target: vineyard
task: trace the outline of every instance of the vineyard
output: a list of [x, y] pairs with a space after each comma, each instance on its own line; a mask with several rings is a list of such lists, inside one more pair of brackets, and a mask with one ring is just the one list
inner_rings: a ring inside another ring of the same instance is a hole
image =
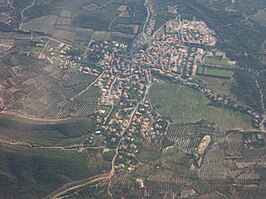
[[205, 134], [211, 134], [213, 133], [213, 129], [211, 128], [205, 128], [194, 125], [184, 125], [172, 124], [174, 125], [170, 125], [170, 126], [166, 134], [166, 135], [169, 140], [174, 142], [178, 147], [178, 148], [187, 153], [192, 153], [198, 146], [201, 140]]
[[[45, 64], [35, 59], [29, 59], [28, 57], [20, 55], [13, 55], [5, 59], [0, 60], [0, 62], [8, 62], [10, 70], [6, 69], [0, 71], [1, 81], [6, 87], [4, 88], [2, 93], [4, 97], [5, 104], [9, 107], [8, 111], [32, 117], [51, 118], [62, 118], [70, 116], [87, 116], [92, 114], [98, 105], [98, 98], [100, 94], [99, 89], [91, 84], [95, 79], [94, 76], [81, 73], [77, 71], [71, 70], [66, 71], [49, 64], [43, 65]], [[10, 82], [9, 78], [12, 78], [13, 83]], [[53, 45], [53, 40], [48, 44]]]

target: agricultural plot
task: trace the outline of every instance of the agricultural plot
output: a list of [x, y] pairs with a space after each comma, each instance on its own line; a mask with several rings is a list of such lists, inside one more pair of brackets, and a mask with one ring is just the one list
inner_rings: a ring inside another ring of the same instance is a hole
[[[92, 0], [88, 1], [80, 0], [75, 1], [67, 0], [62, 1], [49, 1], [49, 6], [43, 1], [36, 4], [27, 10], [24, 14], [27, 19], [27, 21], [22, 28], [29, 31], [37, 31], [49, 34], [56, 38], [61, 39], [67, 42], [71, 42], [74, 46], [81, 47], [88, 44], [88, 43], [91, 38], [97, 40], [108, 40], [111, 35], [113, 40], [121, 41], [125, 43], [131, 43], [137, 34], [139, 34], [146, 19], [147, 11], [144, 5], [144, 0], [109, 1], [105, 0], [96, 1]], [[86, 33], [88, 36], [85, 37]]]
[[33, 31], [42, 32], [48, 34], [53, 34], [54, 30], [54, 27], [56, 23], [58, 17], [54, 15], [48, 15], [46, 16], [42, 16], [38, 18], [32, 20], [22, 25], [22, 29], [29, 31]]
[[260, 24], [265, 27], [266, 27], [266, 9], [264, 9], [257, 12], [257, 13], [252, 16], [252, 19]]
[[154, 84], [149, 92], [149, 96], [153, 105], [157, 107], [157, 111], [165, 117], [171, 119], [175, 123], [192, 123], [204, 119], [213, 122], [217, 125], [222, 128], [229, 129], [252, 129], [251, 120], [249, 116], [227, 109], [214, 107], [209, 105], [210, 102], [204, 95], [197, 91], [180, 85], [170, 84]]
[[148, 162], [153, 161], [161, 157], [162, 147], [160, 144], [155, 143], [151, 143], [151, 141], [147, 139], [142, 144], [142, 149], [141, 149], [139, 154], [137, 154], [137, 158], [141, 161]]
[[199, 78], [204, 81], [209, 89], [212, 90], [217, 93], [221, 95], [223, 95], [230, 96], [234, 98], [234, 97], [231, 92], [230, 89], [232, 85], [233, 81], [232, 79], [217, 78], [208, 76], [201, 76], [197, 78]]
[[92, 35], [92, 39], [98, 41], [102, 41], [111, 39], [110, 38], [110, 34], [108, 32], [100, 31], [95, 31]]
[[209, 134], [213, 134], [213, 128], [208, 128], [202, 127], [195, 125], [185, 125], [171, 124], [166, 134], [167, 138], [178, 146], [178, 148], [187, 153], [191, 153], [194, 152], [195, 148], [197, 148], [204, 135]]
[[75, 33], [72, 31], [65, 30], [59, 29], [55, 29], [53, 35], [53, 37], [65, 40], [72, 41], [73, 38]]
[[[9, 69], [13, 71], [11, 74], [9, 70], [1, 70], [1, 85], [3, 84], [2, 92], [3, 102], [9, 107], [8, 111], [15, 112], [26, 116], [48, 118], [61, 118], [71, 116], [76, 116], [80, 117], [87, 116], [93, 113], [97, 106], [99, 93], [99, 89], [90, 85], [95, 79], [95, 77], [90, 75], [86, 75], [77, 71], [63, 70], [56, 66], [44, 67], [44, 63], [30, 57], [19, 55], [14, 55], [2, 60], [8, 64], [4, 64], [5, 67], [9, 66]], [[49, 47], [57, 46], [56, 42], [49, 42]], [[13, 79], [13, 83], [10, 85], [9, 78]]]
[[203, 179], [208, 180], [225, 180], [230, 177], [233, 178], [238, 175], [241, 171], [237, 169], [234, 162], [227, 162], [225, 159], [225, 155], [223, 151], [215, 149], [211, 149], [205, 157], [203, 164], [200, 170], [200, 175]]
[[223, 146], [224, 148], [224, 153], [226, 158], [228, 159], [233, 158], [237, 158], [242, 157], [244, 148], [243, 141], [243, 135], [242, 133], [232, 132], [231, 134], [227, 135], [224, 139], [225, 141]]
[[91, 38], [94, 31], [95, 30], [89, 29], [78, 28], [75, 34], [74, 41], [89, 42]]

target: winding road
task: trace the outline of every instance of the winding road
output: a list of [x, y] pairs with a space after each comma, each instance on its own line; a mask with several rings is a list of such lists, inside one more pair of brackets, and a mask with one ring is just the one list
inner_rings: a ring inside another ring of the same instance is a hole
[[[52, 199], [63, 198], [63, 195], [66, 195], [68, 192], [73, 191], [82, 187], [89, 185], [96, 186], [100, 182], [105, 181], [108, 177], [108, 173], [103, 173], [105, 174], [102, 174], [91, 177], [76, 181], [65, 184], [61, 187], [44, 198], [42, 199]], [[97, 184], [94, 185], [94, 183], [97, 183]]]
[[21, 28], [24, 22], [24, 20], [25, 22], [27, 18], [28, 17], [24, 16], [24, 12], [35, 5], [36, 1], [37, 0], [33, 0], [32, 4], [31, 4], [22, 10], [21, 15], [21, 21], [19, 27], [20, 30], [23, 30]]

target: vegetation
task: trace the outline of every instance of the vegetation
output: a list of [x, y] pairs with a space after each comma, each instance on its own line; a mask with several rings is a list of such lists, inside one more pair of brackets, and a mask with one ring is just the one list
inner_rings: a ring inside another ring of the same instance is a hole
[[209, 76], [199, 76], [194, 79], [199, 79], [200, 81], [204, 81], [206, 84], [207, 88], [208, 88], [217, 93], [221, 95], [231, 96], [232, 98], [236, 98], [235, 97], [230, 91], [231, 86], [233, 82], [233, 79], [218, 78]]
[[207, 56], [206, 58], [205, 56], [205, 63], [208, 65], [214, 65], [225, 66], [229, 66], [229, 60], [224, 58], [211, 57]]
[[[235, 73], [235, 83], [232, 85], [231, 92], [237, 96], [239, 100], [243, 101], [244, 102], [249, 106], [261, 113], [263, 112], [260, 99], [261, 100], [259, 91], [254, 79], [252, 75], [248, 71], [238, 70]], [[263, 88], [266, 85], [262, 84], [261, 84]], [[262, 77], [260, 79], [262, 80], [266, 78], [264, 77], [263, 79]]]
[[[154, 7], [157, 14], [156, 19], [155, 29], [162, 26], [166, 21], [180, 14], [183, 19], [193, 20], [194, 16], [198, 20], [202, 20], [206, 22], [207, 26], [214, 30], [218, 39], [217, 47], [222, 51], [226, 52], [227, 57], [231, 60], [236, 60], [239, 66], [243, 68], [262, 70], [265, 68], [265, 54], [260, 53], [265, 49], [263, 44], [266, 39], [266, 28], [264, 23], [261, 19], [265, 14], [264, 10], [266, 5], [266, 1], [261, 0], [249, 1], [250, 0], [236, 1], [230, 7], [231, 1], [223, 0], [218, 1], [204, 0], [164, 0], [166, 1], [154, 0]], [[236, 82], [232, 89], [234, 94], [248, 105], [257, 110], [260, 105], [258, 101], [258, 90], [250, 80], [251, 75], [246, 72], [237, 72]], [[168, 6], [172, 6], [176, 8], [177, 14], [169, 13], [168, 10]], [[266, 84], [262, 84], [261, 87], [266, 88]], [[246, 78], [248, 81], [244, 82]]]
[[0, 147], [1, 170], [0, 175], [0, 183], [2, 188], [0, 191], [1, 198], [41, 198], [47, 195], [58, 187], [67, 182], [74, 180], [85, 178], [91, 175], [96, 175], [93, 171], [88, 168], [88, 159], [86, 156], [80, 155], [75, 152], [69, 152], [60, 150], [34, 149], [18, 147], [17, 148], [4, 146]]
[[83, 28], [91, 28], [95, 30], [102, 31], [108, 31], [109, 29], [109, 27], [112, 21], [115, 17], [119, 16], [120, 12], [117, 10], [119, 6], [115, 5], [117, 6], [109, 6], [105, 8], [89, 12], [86, 10], [85, 10], [77, 15], [75, 19], [79, 26]]
[[206, 67], [205, 67], [204, 71], [204, 75], [211, 76], [221, 77], [230, 78], [233, 74], [234, 73], [230, 70], [221, 68], [220, 70], [220, 68]]
[[198, 66], [197, 70], [197, 74], [199, 75], [203, 75], [217, 77], [228, 78], [232, 77], [233, 73], [233, 71], [227, 68], [214, 67], [208, 66]]
[[46, 16], [42, 16], [38, 18], [34, 19], [33, 20], [22, 25], [22, 29], [29, 31], [43, 32], [44, 33], [48, 34], [52, 34], [54, 30], [54, 26], [56, 22], [57, 18], [57, 16], [52, 15], [48, 15]]
[[104, 160], [108, 161], [112, 161], [112, 160], [115, 155], [115, 151], [109, 151], [104, 153], [103, 152], [103, 156]]
[[0, 116], [0, 135], [8, 138], [18, 140], [24, 142], [28, 142], [32, 144], [45, 145], [47, 146], [52, 145], [61, 145], [74, 143], [78, 141], [83, 134], [90, 133], [95, 130], [95, 126], [94, 122], [92, 118], [76, 119], [68, 120], [60, 122], [54, 123], [31, 123], [30, 121], [18, 119], [15, 119], [11, 117], [6, 117]]
[[156, 84], [152, 86], [149, 95], [150, 99], [154, 106], [159, 105], [157, 111], [167, 118], [171, 118], [172, 121], [176, 123], [192, 123], [200, 120], [205, 119], [216, 124], [221, 127], [227, 129], [232, 129], [237, 128], [250, 129], [252, 128], [251, 121], [249, 117], [238, 112], [235, 112], [227, 109], [210, 106], [210, 102], [204, 95], [197, 91], [183, 86], [172, 84]]

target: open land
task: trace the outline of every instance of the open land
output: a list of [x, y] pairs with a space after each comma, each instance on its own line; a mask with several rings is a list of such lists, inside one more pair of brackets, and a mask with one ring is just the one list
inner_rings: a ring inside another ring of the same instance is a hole
[[152, 87], [150, 91], [149, 96], [153, 105], [158, 108], [157, 111], [164, 116], [171, 119], [175, 123], [191, 123], [196, 122], [202, 119], [205, 119], [211, 122], [213, 122], [220, 127], [224, 129], [252, 129], [250, 118], [241, 114], [241, 113], [236, 112], [217, 107], [213, 107], [208, 99], [198, 91], [181, 86], [170, 84], [157, 84]]
[[0, 2], [5, 15], [0, 15], [1, 35], [0, 45], [2, 50], [0, 56], [0, 141], [1, 163], [0, 168], [1, 197], [46, 198], [190, 198], [262, 198], [265, 194], [265, 123], [266, 117], [265, 104], [265, 72], [262, 65], [261, 44], [266, 40], [260, 15], [265, 7], [265, 1], [257, 0], [255, 4], [246, 0], [240, 1], [183, 0], [179, 1], [139, 0], [114, 1], [110, 0], [62, 0], [39, 1], [16, 0]]

